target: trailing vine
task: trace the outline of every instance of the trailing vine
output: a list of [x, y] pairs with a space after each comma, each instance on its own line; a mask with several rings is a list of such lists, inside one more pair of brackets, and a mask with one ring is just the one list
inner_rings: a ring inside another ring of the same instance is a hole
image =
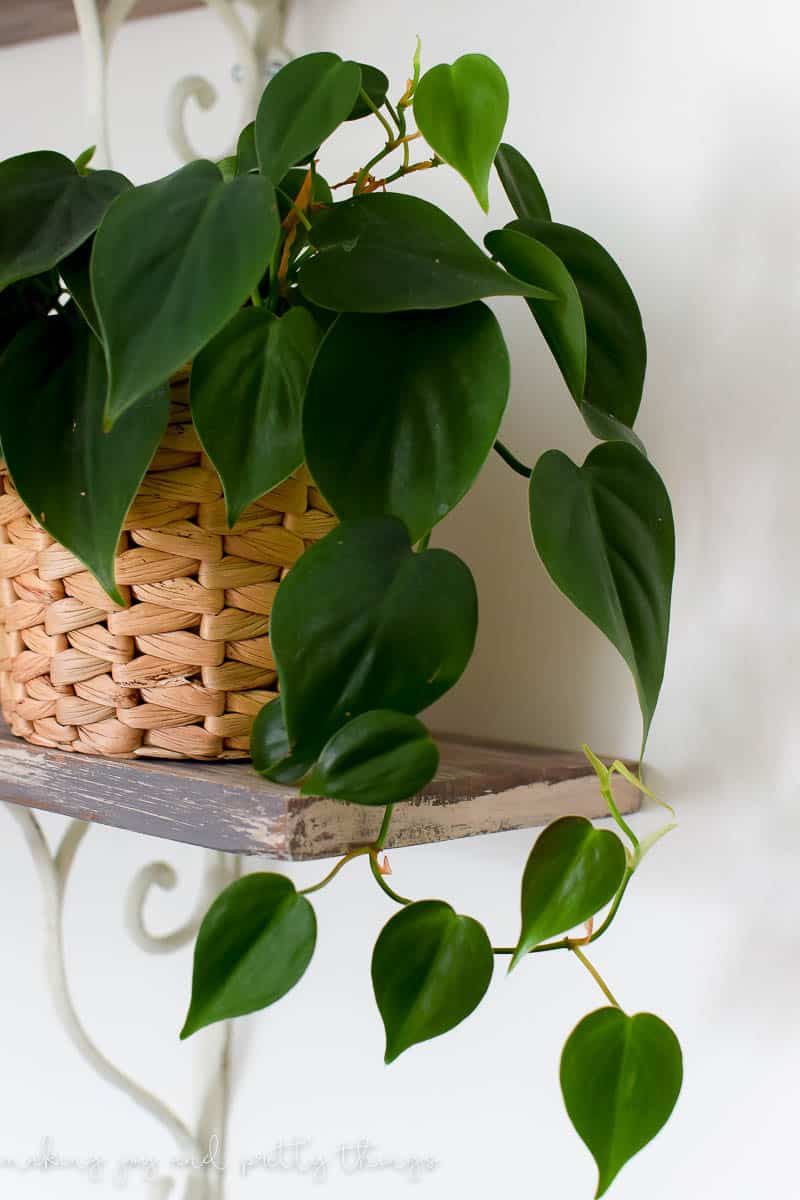
[[[386, 1062], [461, 1022], [482, 1002], [498, 959], [513, 969], [537, 953], [567, 951], [593, 978], [605, 1002], [573, 1029], [562, 1052], [560, 1078], [567, 1113], [598, 1166], [597, 1196], [668, 1120], [682, 1083], [682, 1055], [673, 1031], [656, 1015], [626, 1013], [591, 959], [591, 946], [609, 931], [647, 850], [672, 824], [641, 842], [614, 802], [616, 776], [656, 799], [621, 761], [606, 765], [584, 747], [617, 831], [566, 814], [535, 840], [521, 880], [521, 926], [515, 943], [494, 947], [481, 923], [439, 899], [407, 898], [389, 883], [385, 851], [394, 807], [423, 789], [439, 767], [438, 748], [418, 716], [459, 680], [472, 654], [479, 615], [475, 585], [468, 567], [449, 551], [429, 548], [430, 531], [467, 493], [492, 449], [525, 482], [533, 543], [553, 582], [612, 642], [632, 672], [641, 710], [643, 754], [665, 670], [675, 538], [669, 496], [634, 429], [645, 378], [646, 344], [638, 305], [617, 263], [591, 236], [554, 220], [534, 167], [502, 138], [509, 104], [506, 80], [493, 60], [474, 53], [422, 73], [418, 46], [409, 80], [394, 102], [383, 71], [323, 52], [296, 59], [271, 79], [234, 155], [218, 164], [200, 160], [140, 188], [114, 172], [92, 170], [88, 150], [74, 162], [45, 150], [0, 163], [0, 437], [15, 488], [46, 529], [83, 562], [116, 601], [115, 552], [122, 524], [167, 421], [169, 376], [191, 359], [191, 418], [224, 487], [229, 525], [305, 463], [340, 523], [297, 561], [276, 592], [269, 634], [281, 692], [256, 717], [250, 742], [254, 767], [270, 780], [298, 785], [303, 793], [384, 808], [379, 835], [340, 858], [322, 879], [301, 891], [277, 872], [248, 874], [225, 889], [208, 911], [197, 938], [190, 1005], [182, 1036], [280, 1000], [301, 978], [315, 952], [316, 922], [312, 899], [359, 859], [398, 910], [381, 930], [372, 955], [372, 983], [386, 1034]], [[498, 436], [510, 389], [510, 360], [499, 323], [485, 301], [499, 295], [523, 300], [552, 352], [578, 416], [598, 442], [581, 465], [553, 449], [529, 467]], [[445, 165], [458, 172], [486, 213], [494, 168], [515, 218], [485, 235], [486, 254], [444, 211], [396, 186]], [[327, 140], [352, 119], [370, 122], [382, 141], [363, 163], [331, 186], [322, 173]], [[60, 431], [49, 448], [40, 446], [44, 421]]]

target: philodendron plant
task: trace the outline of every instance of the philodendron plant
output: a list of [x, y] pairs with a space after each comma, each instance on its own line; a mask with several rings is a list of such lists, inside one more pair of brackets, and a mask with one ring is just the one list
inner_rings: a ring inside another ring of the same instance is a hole
[[[585, 954], [609, 928], [645, 850], [614, 804], [614, 776], [647, 789], [621, 762], [607, 767], [586, 749], [619, 834], [572, 815], [555, 820], [535, 842], [521, 880], [521, 928], [515, 945], [494, 947], [481, 924], [439, 899], [408, 900], [388, 886], [382, 855], [394, 806], [423, 789], [437, 770], [438, 748], [417, 716], [456, 683], [471, 656], [477, 627], [477, 595], [469, 569], [453, 553], [427, 547], [432, 529], [466, 494], [493, 448], [526, 481], [533, 543], [554, 584], [612, 641], [633, 673], [647, 739], [664, 671], [674, 554], [673, 520], [666, 489], [633, 429], [645, 376], [646, 343], [636, 300], [614, 259], [589, 235], [554, 221], [534, 168], [502, 138], [508, 105], [506, 78], [490, 59], [473, 53], [420, 74], [418, 50], [411, 79], [393, 102], [383, 72], [324, 52], [295, 59], [270, 81], [232, 159], [194, 162], [155, 182], [134, 188], [124, 177], [47, 151], [23, 155], [0, 164], [0, 430], [10, 475], [27, 506], [115, 595], [114, 556], [122, 522], [167, 422], [166, 380], [191, 359], [191, 414], [224, 486], [229, 521], [305, 462], [341, 523], [301, 558], [278, 590], [269, 629], [281, 693], [254, 722], [251, 757], [263, 776], [345, 802], [384, 807], [377, 840], [345, 855], [319, 884], [301, 891], [279, 873], [250, 873], [224, 890], [208, 912], [197, 939], [191, 1004], [182, 1034], [273, 1004], [298, 982], [313, 956], [317, 923], [309, 897], [359, 856], [400, 910], [380, 932], [371, 961], [375, 999], [386, 1029], [386, 1061], [454, 1027], [474, 1010], [487, 991], [497, 956], [516, 967], [544, 951], [565, 949], [591, 972], [608, 1001], [574, 1028], [561, 1055], [561, 1084], [568, 1115], [597, 1162], [599, 1195], [667, 1120], [681, 1087], [681, 1052], [674, 1034], [656, 1015], [624, 1012]], [[557, 363], [575, 411], [598, 442], [581, 465], [551, 449], [530, 470], [497, 439], [509, 391], [509, 354], [488, 298], [516, 296], [530, 311]], [[443, 210], [396, 188], [407, 177], [447, 164], [462, 176], [485, 212], [494, 167], [515, 216], [485, 235], [485, 253]], [[343, 122], [370, 121], [383, 142], [348, 177], [331, 185], [324, 176], [328, 140]]]

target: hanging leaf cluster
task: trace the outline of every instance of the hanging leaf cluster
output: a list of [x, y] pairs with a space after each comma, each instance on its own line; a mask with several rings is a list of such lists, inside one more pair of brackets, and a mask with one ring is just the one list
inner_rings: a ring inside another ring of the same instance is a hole
[[[438, 750], [419, 715], [458, 681], [470, 660], [479, 620], [475, 586], [468, 567], [448, 550], [427, 548], [431, 531], [468, 493], [494, 447], [527, 481], [532, 541], [553, 584], [612, 642], [632, 672], [647, 738], [665, 670], [675, 539], [669, 497], [634, 428], [645, 380], [646, 339], [634, 294], [613, 257], [588, 234], [554, 219], [541, 182], [527, 159], [503, 139], [509, 101], [506, 79], [492, 59], [472, 53], [422, 73], [417, 53], [409, 82], [394, 102], [383, 71], [324, 51], [296, 59], [271, 79], [234, 155], [217, 164], [202, 159], [143, 186], [47, 150], [0, 162], [0, 440], [19, 495], [45, 528], [83, 562], [115, 600], [114, 554], [125, 517], [167, 422], [169, 376], [191, 361], [190, 402], [197, 433], [223, 484], [229, 523], [305, 462], [340, 524], [300, 559], [278, 590], [269, 628], [281, 694], [258, 715], [252, 735], [252, 761], [263, 776], [346, 802], [387, 808], [382, 836], [358, 852], [402, 909], [380, 933], [371, 963], [375, 998], [386, 1029], [386, 1061], [456, 1026], [478, 1006], [489, 986], [497, 953], [480, 923], [439, 900], [408, 901], [392, 892], [378, 864], [392, 807], [423, 790], [438, 768]], [[653, 1015], [626, 1016], [616, 1005], [586, 1017], [567, 1041], [560, 1074], [567, 1112], [599, 1165], [599, 1195], [623, 1165], [666, 1121], [680, 1086], [680, 1051], [671, 1032]], [[183, 1033], [272, 1004], [299, 982], [312, 958], [317, 927], [311, 902], [282, 876], [263, 873], [235, 882], [213, 905], [198, 936], [191, 1005]], [[509, 951], [513, 967], [611, 904], [612, 919], [641, 851], [578, 817], [563, 817], [540, 836], [523, 875], [519, 940]], [[508, 296], [528, 308], [565, 382], [565, 399], [598, 443], [582, 464], [553, 448], [528, 469], [497, 440], [511, 387], [508, 349], [489, 300]], [[447, 166], [459, 174], [485, 214], [503, 191], [512, 213], [478, 245], [438, 206], [397, 189], [407, 176]], [[350, 121], [371, 121], [383, 144], [344, 181], [324, 178], [328, 139]], [[579, 954], [584, 941], [563, 937], [560, 945]]]

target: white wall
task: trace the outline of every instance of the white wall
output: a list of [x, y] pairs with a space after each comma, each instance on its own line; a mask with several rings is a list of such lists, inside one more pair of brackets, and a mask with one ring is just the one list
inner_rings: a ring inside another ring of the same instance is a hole
[[[702, 1194], [706, 1200], [792, 1194], [800, 1063], [797, 1011], [800, 947], [796, 921], [798, 845], [798, 619], [796, 346], [800, 308], [798, 12], [791, 0], [674, 0], [670, 5], [609, 0], [461, 0], [376, 5], [365, 0], [298, 0], [290, 38], [296, 50], [329, 48], [385, 66], [401, 84], [419, 30], [427, 64], [482, 49], [504, 65], [513, 95], [508, 137], [532, 158], [548, 190], [555, 216], [595, 234], [619, 258], [640, 300], [649, 336], [650, 366], [640, 430], [674, 497], [679, 553], [669, 669], [649, 748], [653, 780], [679, 811], [682, 827], [648, 859], [612, 934], [597, 947], [596, 960], [627, 1007], [655, 1009], [673, 1024], [686, 1050], [686, 1088], [669, 1128], [622, 1175], [613, 1193], [620, 1200]], [[554, 955], [495, 983], [486, 1003], [464, 1027], [384, 1068], [368, 976], [370, 943], [389, 910], [356, 865], [319, 899], [320, 948], [308, 977], [289, 1000], [239, 1026], [233, 1162], [299, 1136], [330, 1161], [325, 1195], [400, 1197], [412, 1187], [397, 1170], [348, 1178], [334, 1166], [337, 1144], [366, 1137], [384, 1157], [433, 1156], [440, 1165], [419, 1187], [427, 1195], [590, 1196], [595, 1176], [561, 1109], [556, 1079], [559, 1047], [574, 1022], [600, 999], [576, 963]], [[474, 492], [439, 535], [466, 558], [479, 579], [482, 637], [467, 678], [436, 715], [439, 726], [536, 742], [635, 752], [638, 720], [631, 686], [609, 647], [551, 588], [529, 548], [522, 482], [492, 460]], [[85, 1074], [54, 1022], [38, 959], [38, 897], [24, 849], [10, 822], [0, 847], [3, 1065], [0, 1093], [0, 1158], [23, 1157], [48, 1133], [63, 1155], [170, 1157], [168, 1137]], [[192, 1049], [174, 1039], [186, 997], [190, 959], [145, 960], [120, 937], [120, 884], [142, 860], [166, 853], [186, 871], [185, 893], [163, 900], [153, 918], [166, 925], [187, 910], [200, 855], [97, 828], [86, 843], [69, 909], [68, 935], [77, 999], [103, 1046], [184, 1109], [193, 1104]], [[179, 70], [208, 70], [227, 94], [224, 112], [192, 123], [204, 152], [219, 152], [234, 116], [227, 46], [208, 13], [130, 25], [114, 58], [113, 134], [119, 166], [141, 181], [174, 165], [159, 125], [166, 92]], [[86, 143], [77, 40], [68, 38], [0, 53], [0, 156], [47, 144], [74, 154]], [[394, 855], [395, 875], [406, 894], [445, 896], [507, 941], [515, 930], [517, 881], [532, 836], [513, 834]], [[555, 444], [580, 457], [590, 443], [522, 305], [499, 305], [512, 349], [515, 391], [503, 436], [528, 461]], [[73, 1171], [29, 1178], [0, 1167], [2, 1195], [66, 1198], [115, 1194], [108, 1176], [92, 1190]], [[248, 1181], [231, 1178], [230, 1196], [305, 1196], [315, 1189], [308, 1175], [254, 1172]], [[429, 192], [478, 236], [486, 226], [461, 181], [439, 170]], [[331, 177], [356, 165], [342, 155], [325, 161]], [[509, 212], [495, 188], [492, 220], [504, 222]], [[364, 124], [352, 134], [352, 153], [364, 146]], [[315, 879], [319, 867], [297, 868], [297, 880]]]

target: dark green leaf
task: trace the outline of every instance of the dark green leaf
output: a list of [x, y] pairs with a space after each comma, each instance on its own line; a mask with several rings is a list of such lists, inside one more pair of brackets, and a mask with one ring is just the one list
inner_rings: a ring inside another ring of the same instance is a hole
[[489, 296], [512, 295], [552, 298], [550, 293], [514, 278], [493, 263], [447, 214], [424, 200], [396, 193], [378, 193], [352, 198], [315, 218], [312, 239], [319, 252], [304, 263], [298, 276], [302, 293], [321, 306], [341, 312], [381, 312], [452, 307]]
[[585, 922], [613, 898], [621, 883], [626, 867], [625, 850], [619, 836], [608, 830], [597, 830], [585, 817], [567, 816], [552, 822], [538, 838], [527, 861], [523, 877], [521, 895], [522, 925], [519, 941], [511, 964], [511, 968], [536, 945]]
[[54, 267], [93, 233], [111, 202], [131, 185], [125, 177], [112, 171], [98, 171], [83, 175], [68, 158], [55, 152], [39, 151], [10, 158], [0, 164], [0, 290], [14, 281], [42, 273]]
[[238, 140], [236, 158], [236, 175], [243, 175], [259, 170], [259, 166], [255, 138], [255, 122], [251, 121], [242, 131]]
[[269, 262], [279, 231], [275, 192], [263, 178], [252, 174], [225, 183], [216, 165], [200, 159], [167, 177], [129, 192], [111, 207], [96, 235], [91, 264], [92, 288], [110, 373], [106, 413], [110, 422], [193, 356], [232, 317], [258, 283]]
[[630, 1017], [617, 1008], [603, 1008], [588, 1015], [577, 1025], [564, 1046], [560, 1069], [561, 1088], [569, 1118], [597, 1164], [599, 1174], [596, 1198], [604, 1194], [624, 1164], [655, 1137], [670, 1117], [681, 1089], [683, 1070], [680, 1044], [669, 1026], [653, 1014], [639, 1013]]
[[220, 475], [225, 493], [229, 525], [234, 525], [246, 507], [284, 480], [303, 463], [302, 410], [307, 379], [320, 337], [311, 314], [298, 307], [279, 319], [263, 308], [251, 307], [241, 310], [195, 358], [191, 377], [191, 405], [194, 422], [203, 447]]
[[[389, 80], [383, 72], [373, 66], [366, 64], [359, 64], [361, 71], [361, 90], [365, 92], [376, 108], [380, 108], [385, 102], [389, 86]], [[373, 111], [360, 94], [347, 119], [353, 121], [370, 115]]]
[[[458, 503], [471, 486], [495, 441], [507, 400], [510, 375], [508, 354], [498, 322], [488, 307], [480, 302], [451, 309], [393, 314], [341, 316], [325, 337], [310, 377], [303, 418], [303, 433], [308, 464], [314, 479], [340, 517], [395, 515], [404, 521], [414, 542], [424, 535]], [[369, 381], [368, 386], [354, 385], [353, 362], [359, 363], [359, 378]]]
[[0, 361], [0, 434], [10, 472], [23, 501], [50, 534], [80, 559], [115, 600], [122, 602], [114, 582], [114, 558], [124, 519], [166, 426], [169, 406], [168, 389], [164, 387], [144, 399], [136, 412], [121, 419], [109, 434], [102, 431], [106, 376], [101, 347], [86, 325], [61, 317], [42, 318], [22, 332]]
[[356, 102], [361, 86], [361, 72], [357, 63], [341, 60], [335, 53], [321, 52], [306, 55], [289, 62], [268, 83], [260, 102], [255, 124], [255, 140], [262, 175], [276, 184], [292, 166], [307, 159], [348, 117]]
[[387, 710], [374, 710], [355, 718], [335, 733], [322, 750], [315, 768], [303, 783], [301, 790], [304, 794], [322, 796], [364, 805], [382, 805], [394, 803], [412, 797], [433, 778], [438, 767], [439, 755], [437, 748], [424, 726], [415, 717]]
[[408, 906], [394, 916], [381, 931], [373, 952], [372, 977], [376, 1000], [386, 1031], [385, 1061], [389, 1063], [411, 1046], [448, 1032], [473, 1012], [487, 991], [493, 973], [493, 953], [485, 929], [475, 919], [457, 914], [448, 903], [436, 900], [426, 900]]
[[674, 567], [674, 528], [669, 496], [656, 470], [633, 446], [617, 442], [596, 446], [580, 468], [558, 450], [545, 453], [534, 468], [530, 486], [531, 527], [536, 548], [555, 585], [612, 641], [630, 667], [637, 687], [646, 740], [662, 681], [667, 647], [672, 579]]
[[503, 143], [499, 148], [495, 157], [495, 166], [507, 197], [518, 218], [525, 218], [551, 220], [549, 204], [541, 184], [532, 166], [519, 151], [509, 144]]
[[250, 741], [251, 754], [254, 768], [267, 779], [287, 785], [295, 784], [306, 775], [313, 764], [315, 755], [303, 757], [291, 752], [283, 714], [282, 699], [279, 695], [260, 710], [252, 726]]
[[[646, 367], [646, 340], [636, 299], [618, 265], [601, 245], [586, 234], [567, 226], [540, 220], [518, 220], [506, 227], [541, 242], [560, 259], [569, 275], [580, 298], [586, 329], [586, 353], [585, 384], [581, 393], [577, 392], [573, 376], [569, 375], [562, 360], [564, 352], [554, 332], [555, 325], [543, 323], [542, 306], [531, 308], [576, 400], [582, 399], [593, 408], [610, 414], [626, 425], [633, 426], [640, 405]], [[565, 292], [558, 290], [559, 297], [565, 298]]]
[[578, 290], [569, 272], [559, 257], [541, 242], [521, 232], [509, 228], [489, 233], [484, 240], [490, 253], [514, 273], [548, 289], [557, 299], [545, 302], [532, 298], [528, 303], [550, 347], [573, 397], [580, 402], [585, 391], [587, 351], [587, 334], [583, 307]]
[[19, 331], [36, 318], [46, 316], [56, 305], [62, 291], [58, 271], [53, 270], [10, 285], [0, 293], [0, 353], [12, 341]]
[[271, 615], [271, 642], [277, 665], [290, 744], [315, 756], [331, 735], [351, 718], [373, 709], [384, 708], [414, 714], [429, 706], [459, 679], [472, 653], [477, 625], [477, 599], [470, 571], [454, 554], [437, 549], [414, 555], [403, 523], [391, 518], [346, 521], [301, 556], [279, 588]]
[[228, 886], [213, 903], [202, 923], [195, 948], [191, 1004], [181, 1035], [182, 1039], [213, 1023], [248, 1014], [271, 1005], [294, 987], [306, 970], [312, 957], [316, 940], [316, 920], [313, 908], [306, 898], [298, 894], [289, 878], [273, 873], [248, 874]]
[[508, 109], [508, 87], [504, 74], [491, 59], [481, 54], [466, 54], [450, 64], [437, 65], [424, 74], [414, 92], [414, 113], [420, 132], [434, 151], [466, 180], [484, 211], [489, 209], [488, 184], [492, 165], [504, 130]]
[[89, 238], [61, 262], [59, 270], [68, 291], [87, 323], [100, 340], [100, 330], [91, 289], [90, 265], [93, 246], [93, 238]]

